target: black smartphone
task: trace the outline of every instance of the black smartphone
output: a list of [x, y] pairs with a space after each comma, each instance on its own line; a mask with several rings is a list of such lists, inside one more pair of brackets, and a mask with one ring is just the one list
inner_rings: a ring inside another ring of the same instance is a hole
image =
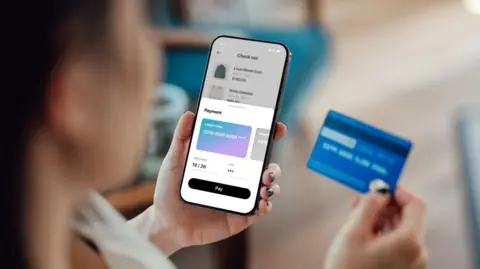
[[180, 188], [180, 198], [187, 203], [242, 215], [250, 215], [255, 212], [262, 183], [262, 175], [269, 161], [273, 138], [291, 55], [290, 51], [284, 44], [273, 42], [228, 36], [219, 36], [213, 42], [211, 46], [197, 108], [195, 121]]

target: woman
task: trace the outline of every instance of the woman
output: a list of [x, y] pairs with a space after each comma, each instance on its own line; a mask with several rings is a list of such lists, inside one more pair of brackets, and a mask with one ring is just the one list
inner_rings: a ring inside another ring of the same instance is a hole
[[[2, 260], [10, 268], [58, 269], [63, 268], [172, 268], [165, 256], [185, 246], [205, 244], [223, 239], [241, 231], [272, 210], [271, 199], [281, 191], [276, 180], [281, 176], [279, 167], [273, 164], [264, 172], [259, 209], [254, 217], [242, 217], [198, 208], [181, 203], [178, 197], [178, 185], [192, 127], [193, 113], [184, 114], [178, 125], [172, 145], [159, 174], [154, 205], [128, 224], [93, 190], [102, 191], [121, 184], [133, 176], [142, 154], [147, 129], [150, 94], [159, 72], [156, 65], [159, 61], [157, 41], [152, 38], [145, 11], [145, 2], [140, 0], [5, 0], [0, 11], [2, 64], [7, 68], [2, 74], [3, 95], [0, 102], [2, 129], [0, 156], [2, 168], [0, 215], [4, 227], [0, 231], [0, 252], [6, 257]], [[403, 214], [390, 215], [386, 197], [373, 193], [361, 199], [350, 219], [333, 244], [325, 268], [424, 268], [425, 260], [422, 236], [424, 205], [418, 198], [401, 189], [395, 195]], [[392, 231], [380, 233], [377, 227], [380, 219], [387, 220]], [[276, 140], [285, 135], [286, 127], [280, 123], [277, 127]], [[81, 237], [92, 241], [99, 251], [89, 247]]]

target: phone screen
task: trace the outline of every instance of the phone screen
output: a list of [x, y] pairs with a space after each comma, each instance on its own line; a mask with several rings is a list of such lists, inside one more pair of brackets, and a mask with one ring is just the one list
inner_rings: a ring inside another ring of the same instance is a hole
[[270, 149], [270, 143], [283, 86], [283, 82], [289, 59], [288, 49], [282, 44], [222, 36], [216, 39], [212, 44], [194, 126], [180, 191], [180, 195], [185, 202], [241, 214], [250, 214], [255, 210], [262, 176]]

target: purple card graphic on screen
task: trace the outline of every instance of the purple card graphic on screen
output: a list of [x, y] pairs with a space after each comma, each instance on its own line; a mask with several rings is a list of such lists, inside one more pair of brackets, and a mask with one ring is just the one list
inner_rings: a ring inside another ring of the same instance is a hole
[[245, 158], [247, 154], [252, 128], [248, 126], [219, 121], [208, 119], [203, 119], [201, 125], [200, 132], [196, 147], [199, 150], [225, 155], [242, 158]]

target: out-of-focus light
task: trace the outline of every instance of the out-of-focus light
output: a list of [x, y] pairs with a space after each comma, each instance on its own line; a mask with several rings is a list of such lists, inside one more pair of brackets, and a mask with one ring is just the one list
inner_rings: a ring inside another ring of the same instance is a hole
[[480, 0], [464, 0], [464, 3], [467, 10], [472, 13], [478, 15], [480, 15]]

